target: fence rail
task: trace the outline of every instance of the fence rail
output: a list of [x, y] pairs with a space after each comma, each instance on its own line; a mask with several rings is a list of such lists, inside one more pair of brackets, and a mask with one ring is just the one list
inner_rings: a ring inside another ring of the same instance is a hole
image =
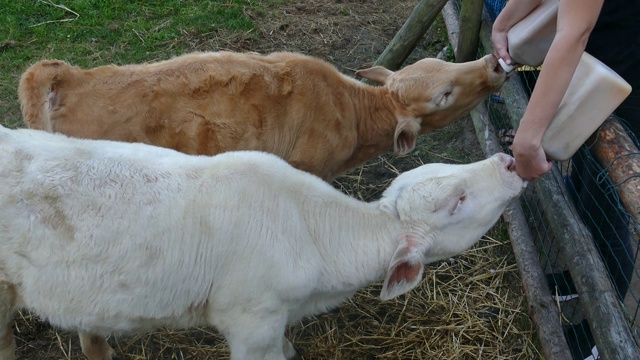
[[[566, 316], [567, 310], [553, 301], [546, 281], [545, 272], [564, 268], [568, 269], [578, 291], [581, 312], [588, 321], [600, 353], [603, 359], [631, 359], [640, 358], [640, 351], [631, 329], [638, 313], [636, 296], [630, 291], [636, 300], [635, 310], [631, 308], [633, 301], [626, 307], [619, 300], [597, 248], [588, 229], [577, 214], [562, 178], [565, 173], [562, 167], [554, 167], [553, 171], [532, 183], [522, 200], [522, 207], [515, 203], [503, 216], [509, 225], [509, 231], [529, 305], [529, 313], [536, 326], [543, 356], [547, 359], [560, 359], [571, 358], [563, 337], [561, 315]], [[599, 132], [600, 140], [591, 148], [604, 168], [608, 170], [625, 207], [634, 219], [638, 219], [640, 183], [640, 158], [626, 155], [639, 153], [637, 148], [616, 120], [610, 120]], [[514, 77], [505, 83], [501, 92], [504, 102], [502, 112], [496, 115], [483, 103], [471, 113], [478, 137], [487, 155], [504, 150], [498, 146], [499, 140], [494, 127], [505, 129], [516, 129], [528, 102], [527, 87], [518, 77]], [[469, 9], [467, 2], [474, 3], [479, 0], [450, 1], [443, 8], [442, 13], [454, 52], [458, 56], [458, 49], [468, 48], [470, 44], [461, 44], [457, 41], [469, 41], [465, 34], [473, 30], [460, 28], [461, 8]], [[480, 55], [493, 52], [490, 40], [491, 22], [486, 12], [482, 18], [479, 35]], [[465, 12], [464, 19], [475, 16]], [[522, 222], [528, 222], [528, 226], [523, 226]]]

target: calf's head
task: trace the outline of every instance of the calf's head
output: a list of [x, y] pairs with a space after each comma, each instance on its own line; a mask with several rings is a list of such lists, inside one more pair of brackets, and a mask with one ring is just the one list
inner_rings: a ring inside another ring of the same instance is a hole
[[405, 232], [391, 260], [381, 294], [382, 299], [389, 299], [408, 291], [417, 285], [421, 278], [424, 264], [449, 258], [462, 252], [477, 242], [497, 221], [510, 201], [519, 195], [526, 185], [525, 181], [516, 174], [513, 157], [505, 154], [497, 154], [490, 158], [479, 162], [462, 165], [440, 164], [427, 164], [402, 174], [387, 188], [380, 201], [380, 206], [401, 221], [405, 227]]
[[396, 154], [406, 154], [414, 149], [417, 137], [419, 135], [445, 126], [461, 116], [466, 114], [491, 93], [498, 90], [506, 80], [506, 74], [493, 55], [488, 55], [480, 59], [464, 63], [453, 63], [431, 58], [424, 59], [395, 72], [380, 66], [358, 71], [355, 75], [383, 84], [393, 104], [395, 115], [398, 121], [394, 138], [394, 150]]

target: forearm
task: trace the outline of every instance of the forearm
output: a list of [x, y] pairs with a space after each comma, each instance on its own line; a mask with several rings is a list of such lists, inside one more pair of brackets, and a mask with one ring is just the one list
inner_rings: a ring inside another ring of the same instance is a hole
[[566, 92], [586, 45], [590, 33], [594, 25], [602, 5], [602, 0], [562, 0], [560, 6], [558, 16], [558, 26], [556, 34], [551, 46], [545, 58], [541, 72], [522, 120], [519, 130], [523, 132], [522, 136], [526, 136], [531, 145], [539, 145], [546, 130], [558, 108], [560, 103]]
[[514, 64], [508, 52], [508, 38], [507, 33], [513, 26], [529, 14], [537, 6], [541, 3], [541, 0], [509, 0], [495, 21], [492, 30], [492, 44], [494, 48], [494, 53], [498, 58], [502, 59], [508, 64]]
[[570, 40], [557, 39], [553, 43], [546, 57], [522, 120], [518, 131], [521, 136], [525, 137], [533, 144], [540, 144], [543, 136], [558, 108], [560, 103], [566, 92], [584, 49], [575, 42]]
[[493, 24], [493, 31], [507, 32], [512, 27], [532, 11], [537, 6], [543, 1], [541, 0], [509, 0]]

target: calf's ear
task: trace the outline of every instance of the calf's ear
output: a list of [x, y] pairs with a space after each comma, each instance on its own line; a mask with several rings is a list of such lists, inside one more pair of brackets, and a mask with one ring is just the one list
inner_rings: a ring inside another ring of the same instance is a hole
[[359, 76], [384, 85], [389, 77], [395, 73], [381, 66], [374, 66], [374, 67], [367, 69], [360, 70], [356, 71], [355, 76]]
[[405, 155], [414, 150], [415, 148], [420, 128], [419, 120], [414, 118], [408, 118], [404, 119], [400, 119], [396, 128], [394, 136], [394, 153], [397, 155]]
[[403, 241], [396, 250], [393, 256], [388, 270], [386, 276], [380, 296], [382, 300], [389, 300], [405, 293], [411, 290], [418, 285], [422, 278], [423, 270], [423, 266], [422, 262], [423, 256], [415, 241]]

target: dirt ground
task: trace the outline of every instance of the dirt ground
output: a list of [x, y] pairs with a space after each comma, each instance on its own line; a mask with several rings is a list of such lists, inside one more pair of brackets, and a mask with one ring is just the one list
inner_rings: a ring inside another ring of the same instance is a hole
[[[379, 289], [374, 286], [370, 292], [360, 293], [348, 304], [328, 314], [312, 319], [289, 331], [289, 337], [302, 354], [302, 359], [478, 359], [531, 359], [537, 357], [531, 328], [524, 309], [523, 297], [508, 240], [488, 239], [475, 257], [465, 257], [433, 266], [429, 273], [430, 281], [422, 292], [417, 292], [390, 305], [381, 304], [377, 296]], [[223, 31], [185, 38], [193, 50], [207, 51], [222, 50], [267, 52], [284, 50], [301, 52], [328, 60], [344, 73], [353, 76], [355, 70], [370, 66], [382, 52], [412, 11], [418, 1], [344, 0], [302, 0], [271, 10], [248, 12], [257, 27], [256, 31], [238, 34]], [[470, 120], [464, 117], [445, 129], [421, 137], [417, 151], [401, 158], [386, 154], [337, 179], [333, 185], [357, 198], [369, 201], [378, 197], [388, 182], [401, 172], [427, 162], [466, 163], [484, 158]], [[138, 336], [119, 336], [108, 339], [121, 359], [226, 359], [229, 355], [224, 341], [212, 328], [185, 332], [163, 330]], [[76, 334], [53, 329], [27, 313], [22, 313], [16, 324], [18, 359], [83, 359]], [[443, 21], [438, 19], [409, 58], [407, 64], [425, 57], [434, 57], [448, 44]], [[475, 290], [475, 281], [485, 281], [487, 290]], [[479, 329], [467, 327], [473, 320], [483, 324]], [[480, 320], [466, 318], [469, 313], [481, 313]], [[455, 279], [462, 290], [450, 289]], [[418, 323], [425, 328], [415, 330]], [[463, 310], [453, 310], [454, 304]]]

